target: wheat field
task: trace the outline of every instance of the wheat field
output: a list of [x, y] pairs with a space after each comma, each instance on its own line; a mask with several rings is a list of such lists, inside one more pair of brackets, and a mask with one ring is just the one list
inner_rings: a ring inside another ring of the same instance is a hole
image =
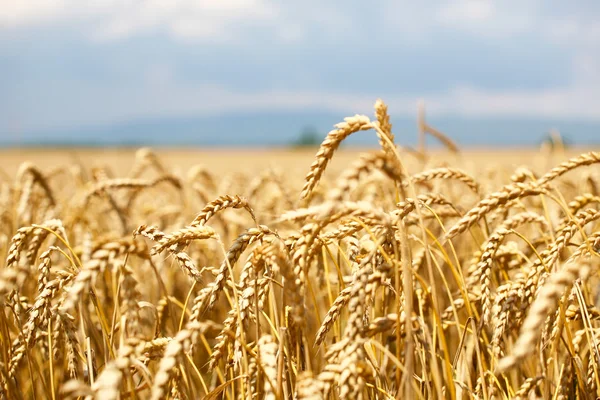
[[[4, 151], [0, 181], [0, 285], [1, 317], [0, 397], [8, 399], [83, 398], [112, 399], [345, 399], [596, 398], [600, 393], [600, 322], [598, 274], [600, 245], [600, 151], [566, 149], [558, 142], [535, 151], [483, 152], [461, 151], [449, 138], [420, 120], [420, 133], [441, 140], [445, 150], [409, 149], [394, 135], [385, 103], [377, 100], [373, 117], [355, 115], [336, 125], [317, 150], [245, 152], [79, 151]], [[345, 138], [353, 134], [376, 135], [381, 148], [367, 152], [337, 150]]]

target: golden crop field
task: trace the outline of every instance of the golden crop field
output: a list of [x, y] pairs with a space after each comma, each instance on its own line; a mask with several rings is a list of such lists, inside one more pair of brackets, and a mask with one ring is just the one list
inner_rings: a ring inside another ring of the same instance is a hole
[[[600, 243], [600, 153], [587, 149], [564, 149], [560, 144], [535, 150], [460, 150], [433, 128], [424, 129], [445, 143], [445, 149], [404, 149], [401, 132], [394, 136], [385, 104], [377, 101], [373, 118], [361, 115], [347, 118], [329, 133], [318, 150], [127, 150], [77, 149], [3, 150], [0, 180], [0, 300], [3, 306], [0, 316], [0, 397], [8, 399], [82, 398], [113, 399], [261, 399], [596, 398], [600, 393], [600, 321], [598, 276]], [[337, 147], [349, 134], [377, 135], [381, 147], [365, 152]]]

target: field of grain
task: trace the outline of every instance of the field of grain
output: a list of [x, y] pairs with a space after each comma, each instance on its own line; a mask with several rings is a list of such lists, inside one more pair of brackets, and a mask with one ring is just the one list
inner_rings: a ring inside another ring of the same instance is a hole
[[[600, 153], [585, 149], [564, 149], [558, 144], [537, 150], [459, 151], [430, 127], [430, 133], [445, 142], [446, 149], [412, 151], [402, 147], [402, 134], [393, 135], [385, 105], [378, 100], [373, 118], [359, 115], [348, 118], [329, 133], [318, 150], [3, 150], [0, 171], [0, 319], [0, 398], [207, 399], [596, 398], [600, 393], [600, 322], [598, 274], [600, 243]], [[377, 135], [381, 147], [367, 152], [337, 148], [349, 134]]]

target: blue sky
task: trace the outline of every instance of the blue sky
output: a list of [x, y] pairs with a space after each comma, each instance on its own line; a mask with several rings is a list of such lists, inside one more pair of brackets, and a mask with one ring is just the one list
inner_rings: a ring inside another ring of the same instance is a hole
[[0, 131], [4, 135], [20, 135], [25, 132], [107, 124], [143, 118], [296, 110], [326, 110], [344, 114], [371, 113], [372, 103], [380, 96], [390, 105], [391, 115], [414, 115], [419, 98], [425, 101], [429, 116], [559, 118], [600, 122], [600, 2], [462, 0], [441, 2], [386, 1], [308, 1], [228, 0], [214, 1], [166, 0], [30, 0], [24, 1], [0, 0]]

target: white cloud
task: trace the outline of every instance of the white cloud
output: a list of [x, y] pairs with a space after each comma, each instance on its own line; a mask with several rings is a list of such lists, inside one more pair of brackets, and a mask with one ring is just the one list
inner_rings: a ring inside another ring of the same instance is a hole
[[494, 3], [488, 0], [460, 0], [445, 5], [440, 8], [437, 14], [437, 17], [439, 21], [455, 24], [456, 23], [489, 21], [495, 14], [495, 8]]
[[0, 4], [0, 23], [5, 26], [14, 26], [38, 23], [47, 20], [57, 19], [63, 12], [66, 0], [42, 0], [20, 1], [3, 0]]
[[507, 39], [512, 36], [533, 31], [538, 23], [538, 6], [536, 1], [522, 1], [506, 0], [499, 2], [488, 0], [458, 0], [447, 2], [434, 12], [434, 23], [453, 29], [465, 31], [477, 35]]
[[175, 37], [218, 40], [222, 41], [231, 39], [240, 34], [238, 26], [245, 22], [258, 23], [273, 20], [277, 14], [277, 9], [260, 0], [193, 1], [189, 0], [151, 0], [140, 2], [120, 12], [111, 14], [101, 25], [94, 37], [102, 39], [116, 39], [155, 29], [163, 30]]
[[487, 91], [470, 87], [457, 87], [447, 94], [432, 97], [430, 110], [440, 113], [454, 113], [469, 116], [512, 116], [562, 118], [576, 118], [600, 120], [600, 99], [596, 96], [590, 96], [592, 91], [582, 87], [571, 87], [543, 90], [521, 90]]
[[[466, 116], [513, 116], [600, 120], [600, 80], [583, 80], [569, 86], [543, 90], [484, 90], [476, 87], [458, 86], [448, 91], [430, 95], [424, 98], [429, 112], [439, 115], [448, 114], [456, 114]], [[242, 93], [215, 85], [190, 86], [172, 81], [170, 86], [162, 93], [169, 101], [151, 112], [211, 114], [232, 111], [282, 110], [289, 109], [324, 109], [348, 114], [361, 113], [369, 114], [374, 101], [381, 93], [354, 94], [318, 91], [295, 91], [277, 90]], [[389, 105], [391, 114], [414, 115], [419, 97], [398, 95], [383, 98]]]
[[[337, 2], [329, 3], [311, 1], [280, 3], [272, 0], [24, 0], [0, 0], [0, 27], [24, 27], [42, 24], [64, 24], [70, 22], [90, 22], [82, 33], [95, 39], [116, 40], [154, 30], [165, 32], [179, 39], [214, 40], [229, 40], [243, 38], [247, 30], [260, 26], [283, 41], [296, 41], [302, 38], [307, 31], [318, 27], [332, 34], [347, 34], [348, 30], [357, 28], [362, 22], [362, 9]], [[433, 30], [441, 28], [461, 30], [472, 34], [505, 38], [526, 32], [536, 32], [558, 41], [569, 41], [576, 35], [581, 41], [600, 37], [600, 24], [581, 11], [570, 15], [547, 16], [542, 12], [546, 4], [538, 0], [446, 0], [434, 3], [426, 3], [405, 0], [384, 2], [377, 10], [387, 33], [397, 41], [415, 41], [430, 36]]]
[[0, 0], [0, 27], [24, 27], [42, 24], [63, 24], [67, 21], [88, 22], [89, 32], [83, 32], [94, 39], [112, 40], [122, 38], [156, 29], [163, 30], [176, 37], [206, 39], [226, 39], [232, 35], [241, 33], [236, 27], [242, 23], [257, 23], [274, 20], [278, 14], [278, 7], [263, 0], [221, 0], [217, 1], [207, 0], [124, 0], [30, 0], [24, 1]]
[[513, 36], [527, 32], [535, 32], [539, 20], [544, 19], [539, 14], [541, 3], [537, 0], [504, 0], [500, 1], [484, 0], [448, 0], [433, 2], [418, 2], [389, 0], [386, 5], [384, 19], [386, 26], [390, 32], [400, 33], [396, 40], [407, 40], [411, 42], [417, 42], [432, 37], [432, 33], [440, 29], [460, 31], [479, 36], [508, 39]]
[[15, 27], [32, 26], [52, 23], [56, 24], [71, 20], [94, 19], [101, 18], [111, 13], [119, 10], [128, 1], [108, 0], [89, 0], [85, 1], [67, 0], [28, 0], [24, 1], [4, 0], [0, 0], [0, 27]]
[[565, 17], [563, 18], [552, 18], [544, 21], [543, 30], [546, 36], [555, 43], [568, 46], [576, 46], [580, 47], [587, 46], [593, 46], [597, 48], [600, 44], [600, 23], [597, 19], [587, 20], [585, 18]]

